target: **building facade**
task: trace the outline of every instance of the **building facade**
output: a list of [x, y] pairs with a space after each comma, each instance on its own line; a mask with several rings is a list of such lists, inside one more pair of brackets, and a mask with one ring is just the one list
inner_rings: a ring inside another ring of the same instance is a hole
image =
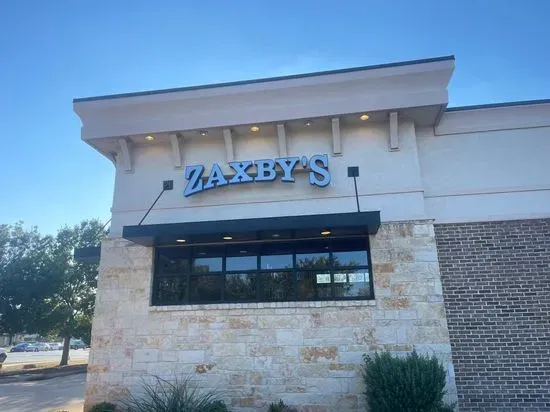
[[203, 388], [222, 389], [233, 411], [266, 410], [269, 403], [281, 399], [306, 411], [365, 410], [361, 369], [363, 354], [385, 349], [400, 354], [412, 351], [436, 355], [447, 370], [447, 401], [457, 401], [461, 411], [550, 410], [549, 274], [550, 270], [550, 101], [524, 102], [448, 109], [448, 85], [454, 69], [453, 56], [423, 60], [261, 80], [80, 99], [73, 104], [82, 121], [82, 139], [113, 162], [116, 172], [110, 235], [103, 241], [85, 403], [119, 400], [154, 375], [169, 379], [191, 376]]

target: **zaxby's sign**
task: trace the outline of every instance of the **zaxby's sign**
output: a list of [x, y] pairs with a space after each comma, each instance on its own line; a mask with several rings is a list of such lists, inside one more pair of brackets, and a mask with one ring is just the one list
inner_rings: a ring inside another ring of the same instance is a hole
[[[214, 163], [207, 178], [203, 178], [205, 167], [201, 165], [186, 166], [185, 177], [188, 181], [187, 185], [184, 191], [184, 196], [190, 196], [206, 190], [228, 185], [257, 182], [266, 182], [276, 180], [277, 176], [281, 175], [281, 182], [296, 182], [293, 173], [296, 167], [300, 167], [309, 170], [309, 181], [311, 185], [322, 187], [329, 185], [331, 177], [328, 168], [328, 155], [315, 155], [308, 159], [306, 156], [298, 157], [289, 157], [273, 159], [266, 159], [251, 161], [241, 161], [229, 162], [228, 166], [234, 171], [234, 175], [228, 176], [224, 175], [219, 165]], [[255, 165], [255, 174], [248, 171]]]

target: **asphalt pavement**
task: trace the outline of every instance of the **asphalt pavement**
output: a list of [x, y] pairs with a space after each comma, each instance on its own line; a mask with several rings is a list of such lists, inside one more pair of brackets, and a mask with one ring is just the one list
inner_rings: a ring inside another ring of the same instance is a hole
[[9, 383], [0, 385], [0, 411], [5, 412], [55, 412], [59, 411], [78, 412], [82, 412], [83, 408], [84, 391], [86, 374], [81, 373], [74, 375], [39, 381]]
[[[55, 351], [31, 352], [23, 352], [7, 353], [7, 358], [3, 365], [24, 364], [57, 361], [61, 360], [62, 350], [57, 350]], [[88, 360], [89, 349], [80, 349], [78, 350], [70, 350], [69, 354], [70, 360]]]

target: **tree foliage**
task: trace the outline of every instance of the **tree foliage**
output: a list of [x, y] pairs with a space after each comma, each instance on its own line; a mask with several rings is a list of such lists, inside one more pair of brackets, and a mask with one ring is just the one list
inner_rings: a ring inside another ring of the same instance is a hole
[[0, 332], [9, 334], [11, 338], [15, 333], [36, 329], [35, 319], [43, 306], [43, 297], [52, 292], [53, 288], [51, 280], [51, 263], [53, 239], [51, 236], [41, 236], [36, 228], [24, 230], [22, 223], [11, 226], [5, 225], [0, 226]]
[[104, 234], [101, 223], [97, 220], [84, 221], [73, 227], [64, 227], [58, 233], [53, 244], [51, 255], [51, 280], [54, 286], [54, 291], [43, 300], [46, 306], [42, 322], [43, 328], [48, 331], [55, 330], [59, 335], [64, 337], [64, 349], [61, 364], [67, 363], [69, 341], [76, 331], [81, 331], [84, 326], [91, 327], [90, 319], [93, 315], [97, 282], [97, 265], [77, 262], [73, 259], [74, 250], [78, 248], [89, 247], [97, 245]]
[[21, 332], [37, 332], [47, 336], [53, 334], [64, 337], [65, 343], [61, 364], [67, 364], [69, 341], [73, 335], [89, 340], [94, 307], [97, 282], [97, 265], [76, 262], [73, 258], [75, 248], [97, 246], [105, 233], [99, 220], [87, 220], [73, 227], [62, 227], [55, 237], [41, 235], [35, 227], [25, 231], [22, 224], [0, 226], [0, 332], [12, 335]]

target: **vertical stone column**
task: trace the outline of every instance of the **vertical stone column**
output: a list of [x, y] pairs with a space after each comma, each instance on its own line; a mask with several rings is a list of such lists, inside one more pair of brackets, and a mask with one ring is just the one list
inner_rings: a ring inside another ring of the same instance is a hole
[[150, 299], [153, 257], [153, 249], [140, 246], [123, 239], [106, 239], [102, 243], [97, 292], [92, 331], [92, 337], [86, 387], [85, 409], [98, 402], [107, 401], [115, 401], [126, 395], [131, 384], [139, 376], [144, 375], [143, 371], [134, 371], [134, 352], [143, 345], [152, 327], [149, 323], [148, 310]]
[[379, 347], [393, 351], [409, 351], [413, 349], [422, 354], [435, 355], [447, 369], [446, 402], [456, 402], [456, 388], [449, 336], [444, 304], [434, 227], [431, 221], [417, 221], [402, 223], [384, 223], [376, 235], [371, 237], [371, 257], [373, 266], [375, 293], [378, 308], [373, 315], [375, 336], [378, 336]]

